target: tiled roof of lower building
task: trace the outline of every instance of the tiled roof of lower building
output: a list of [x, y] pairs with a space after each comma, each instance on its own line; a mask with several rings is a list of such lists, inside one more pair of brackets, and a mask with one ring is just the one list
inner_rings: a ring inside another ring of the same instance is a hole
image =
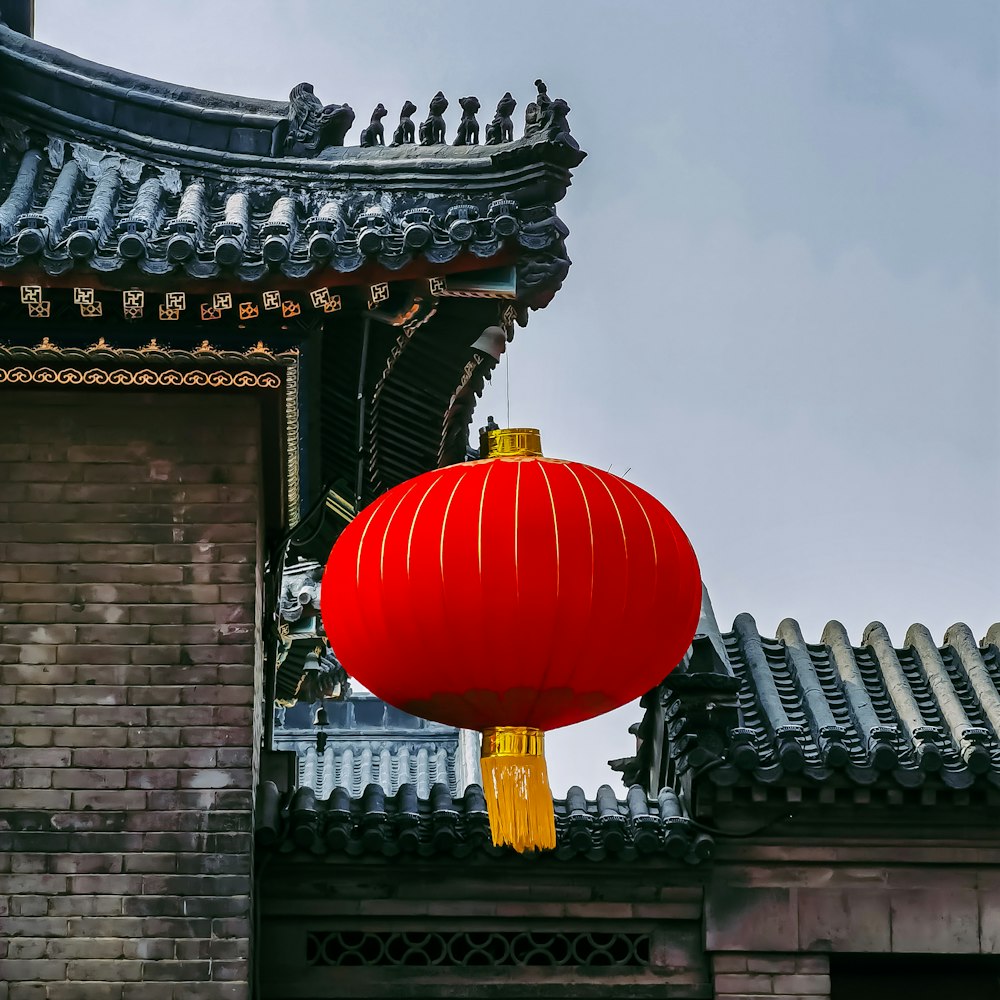
[[661, 753], [658, 779], [675, 785], [704, 768], [704, 778], [716, 784], [848, 781], [862, 786], [888, 782], [907, 789], [933, 781], [958, 790], [980, 782], [1000, 787], [1000, 625], [994, 625], [979, 643], [966, 625], [952, 625], [939, 645], [924, 625], [913, 625], [898, 646], [881, 623], [870, 624], [856, 646], [838, 621], [826, 625], [819, 642], [807, 642], [795, 620], [785, 619], [773, 638], [761, 635], [751, 615], [739, 614], [730, 632], [719, 631], [707, 600], [697, 636], [684, 662], [645, 701], [648, 712], [638, 728], [638, 755], [615, 763], [628, 782], [647, 772]]
[[[256, 840], [259, 848], [318, 856], [336, 855], [385, 857], [510, 857], [514, 851], [492, 845], [484, 795], [480, 785], [470, 785], [462, 797], [454, 797], [443, 783], [433, 786], [428, 797], [420, 797], [412, 784], [403, 785], [395, 795], [387, 796], [379, 785], [369, 785], [360, 798], [351, 798], [345, 788], [337, 788], [327, 799], [318, 799], [311, 788], [301, 786], [286, 804], [281, 803], [276, 785], [265, 781], [258, 794]], [[599, 789], [595, 800], [588, 800], [580, 787], [570, 788], [565, 798], [555, 802], [557, 846], [551, 855], [560, 860], [632, 860], [657, 856], [693, 864], [711, 858], [715, 843], [684, 812], [676, 794], [668, 788], [652, 799], [638, 786], [631, 787], [624, 802], [606, 784]]]

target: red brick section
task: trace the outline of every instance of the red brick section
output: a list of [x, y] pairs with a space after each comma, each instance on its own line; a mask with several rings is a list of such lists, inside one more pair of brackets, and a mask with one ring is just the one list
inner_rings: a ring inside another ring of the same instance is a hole
[[242, 998], [249, 995], [252, 787], [257, 745], [258, 635], [259, 408], [252, 398], [234, 395], [24, 394], [7, 391], [0, 401], [0, 984], [0, 1000], [127, 1000]]
[[828, 956], [824, 954], [741, 953], [716, 953], [713, 957], [715, 996], [720, 1000], [829, 1000], [831, 987]]

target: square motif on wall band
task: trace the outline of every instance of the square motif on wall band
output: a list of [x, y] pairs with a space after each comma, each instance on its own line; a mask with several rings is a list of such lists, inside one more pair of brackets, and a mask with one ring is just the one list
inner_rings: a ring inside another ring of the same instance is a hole
[[329, 288], [324, 287], [313, 290], [310, 294], [310, 299], [314, 307], [319, 308], [324, 307], [330, 299], [330, 293]]

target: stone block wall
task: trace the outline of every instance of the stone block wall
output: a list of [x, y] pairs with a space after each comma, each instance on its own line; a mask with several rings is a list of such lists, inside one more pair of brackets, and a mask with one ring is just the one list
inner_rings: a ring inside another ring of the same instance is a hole
[[246, 998], [250, 974], [252, 786], [259, 725], [255, 692], [259, 690], [259, 408], [254, 399], [237, 395], [18, 393], [7, 390], [0, 402], [0, 926], [0, 998], [7, 1000]]
[[829, 959], [828, 955], [813, 955], [770, 953], [717, 953], [712, 959], [715, 993], [717, 1000], [813, 1000], [829, 1000], [831, 989]]

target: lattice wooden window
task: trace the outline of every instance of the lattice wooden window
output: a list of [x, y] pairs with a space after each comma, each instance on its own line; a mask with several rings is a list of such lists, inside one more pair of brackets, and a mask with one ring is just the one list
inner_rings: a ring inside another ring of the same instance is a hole
[[312, 966], [474, 966], [519, 967], [529, 966], [644, 967], [649, 965], [650, 945], [648, 932], [554, 931], [335, 931], [307, 931], [305, 963]]

